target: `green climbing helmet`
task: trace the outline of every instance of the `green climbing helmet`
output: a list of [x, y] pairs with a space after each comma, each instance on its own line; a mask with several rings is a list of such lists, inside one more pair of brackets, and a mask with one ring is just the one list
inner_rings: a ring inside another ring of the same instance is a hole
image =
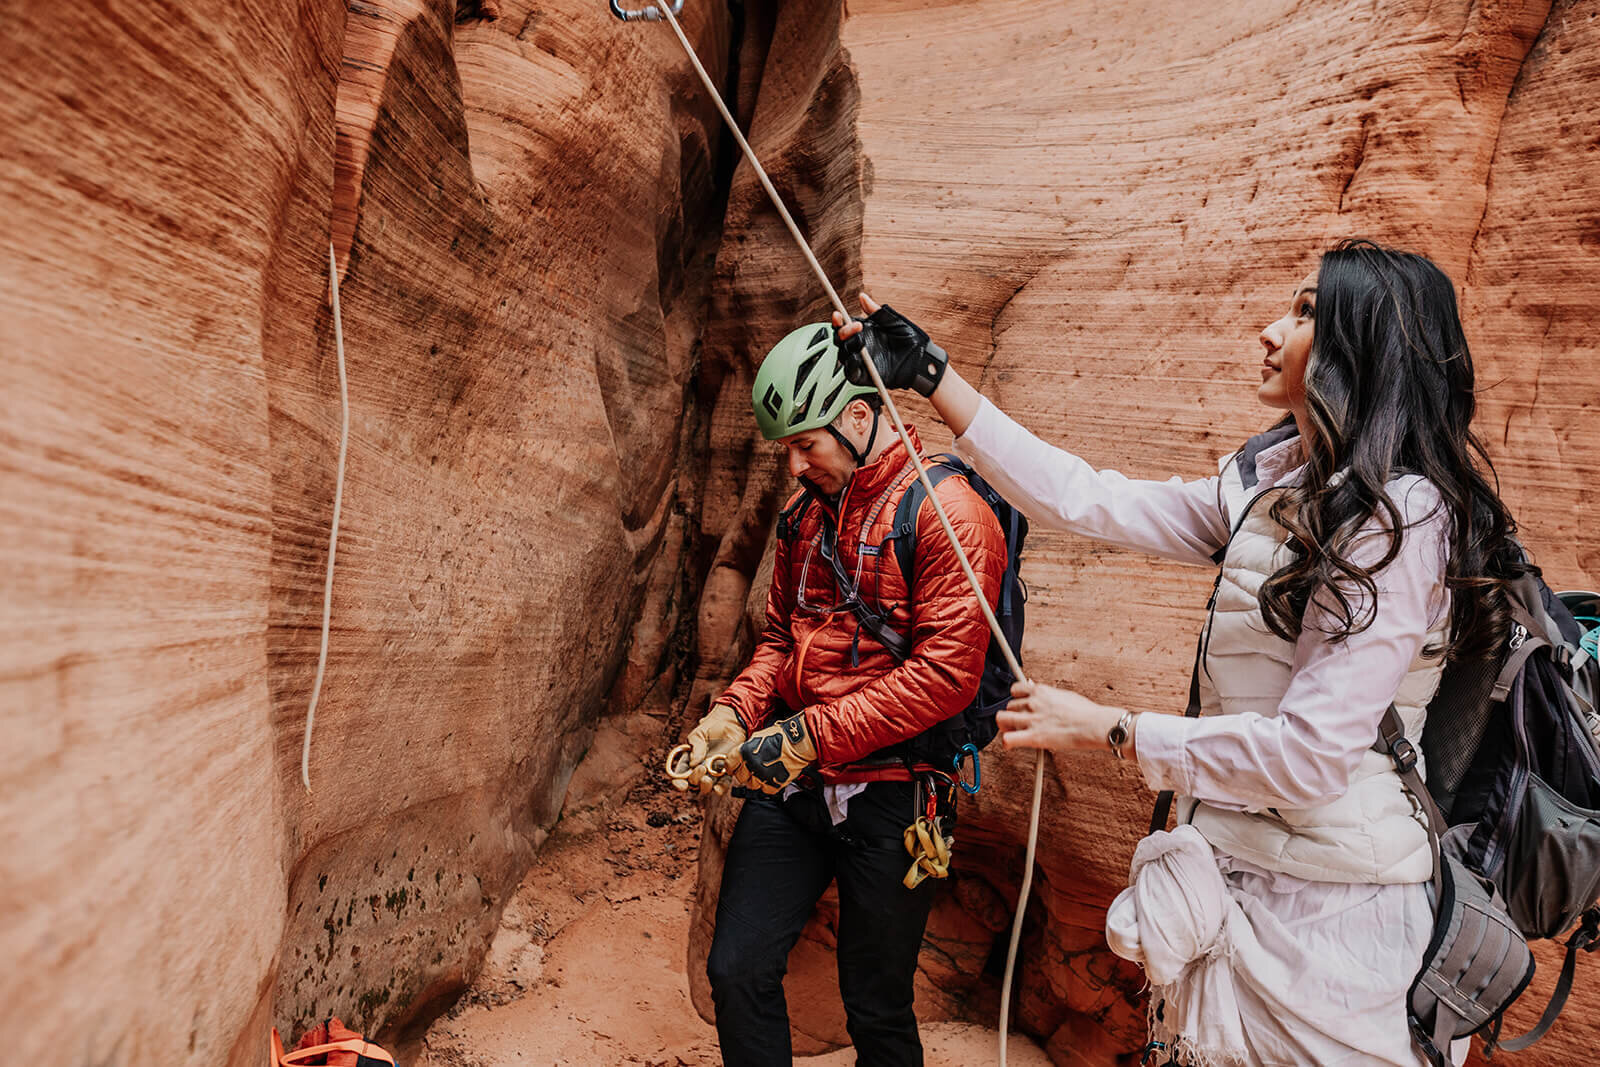
[[751, 399], [758, 424], [766, 440], [776, 440], [804, 431], [829, 426], [855, 397], [876, 395], [873, 387], [853, 384], [846, 378], [830, 324], [812, 323], [791, 332], [776, 344], [764, 359], [755, 377]]

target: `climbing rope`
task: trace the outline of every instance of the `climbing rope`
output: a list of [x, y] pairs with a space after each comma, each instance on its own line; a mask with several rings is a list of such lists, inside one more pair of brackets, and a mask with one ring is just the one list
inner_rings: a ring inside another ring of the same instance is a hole
[[[1027, 680], [1019, 662], [988, 603], [976, 575], [927, 474], [925, 460], [909, 436], [891, 394], [885, 386], [873, 359], [862, 361], [909, 456], [938, 519], [1014, 678], [1020, 683]], [[853, 319], [824, 272], [696, 54], [666, 0], [654, 0], [660, 15], [671, 27], [702, 82], [820, 284], [846, 324]], [[1021, 888], [1012, 926], [1002, 986], [999, 1025], [999, 1064], [1006, 1067], [1010, 996], [1025, 909], [1031, 889], [1043, 788], [1045, 754], [1041, 748], [1036, 755], [1033, 793]], [[613, 12], [626, 21], [631, 19], [612, 1]], [[635, 13], [632, 18], [649, 18]]]
[[306, 791], [310, 793], [309, 762], [315, 714], [325, 670], [329, 641], [334, 568], [349, 431], [349, 411], [339, 294], [337, 261], [332, 241], [329, 250], [329, 272], [332, 310], [334, 323], [342, 416], [341, 435], [325, 582], [322, 627], [318, 664], [305, 722], [301, 767], [302, 782]]

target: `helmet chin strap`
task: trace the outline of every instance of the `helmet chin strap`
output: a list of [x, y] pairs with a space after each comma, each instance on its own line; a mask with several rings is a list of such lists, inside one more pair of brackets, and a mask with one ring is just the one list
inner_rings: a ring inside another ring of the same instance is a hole
[[874, 408], [872, 428], [864, 450], [858, 450], [854, 444], [833, 425], [829, 424], [826, 428], [829, 432], [847, 451], [853, 458], [857, 468], [865, 465], [867, 461], [866, 457], [872, 453], [879, 427], [879, 420], [880, 412]]

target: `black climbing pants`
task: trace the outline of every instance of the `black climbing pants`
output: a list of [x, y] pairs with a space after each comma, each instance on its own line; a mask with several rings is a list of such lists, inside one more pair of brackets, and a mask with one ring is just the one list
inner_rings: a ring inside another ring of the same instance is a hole
[[846, 820], [834, 828], [820, 792], [805, 790], [786, 799], [747, 798], [727, 850], [714, 935], [707, 964], [722, 1055], [726, 1067], [770, 1067], [792, 1061], [790, 1027], [782, 984], [789, 954], [827, 885], [837, 877], [840, 903], [837, 956], [840, 989], [858, 1062], [872, 1067], [923, 1064], [923, 1054], [913, 1008], [913, 976], [934, 889], [931, 879], [912, 891], [901, 883], [912, 861], [903, 844], [903, 833], [915, 816], [913, 782], [878, 782], [849, 799]]

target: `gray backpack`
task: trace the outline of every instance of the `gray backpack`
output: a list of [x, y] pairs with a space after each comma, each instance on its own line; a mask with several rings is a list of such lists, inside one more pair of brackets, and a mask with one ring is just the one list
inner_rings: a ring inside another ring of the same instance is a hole
[[[1387, 753], [1428, 818], [1436, 866], [1431, 887], [1437, 921], [1421, 969], [1410, 991], [1408, 1010], [1416, 1043], [1438, 1067], [1449, 1067], [1450, 1040], [1480, 1032], [1489, 1050], [1521, 1051], [1545, 1035], [1560, 1013], [1572, 986], [1577, 953], [1600, 947], [1600, 719], [1595, 714], [1600, 675], [1594, 652], [1595, 631], [1600, 628], [1600, 596], [1590, 593], [1553, 594], [1536, 573], [1519, 578], [1510, 589], [1514, 622], [1504, 649], [1489, 661], [1449, 664], [1430, 708], [1420, 745], [1428, 769], [1426, 786], [1417, 771], [1417, 754], [1391, 705], [1374, 748]], [[1499, 1038], [1504, 1011], [1525, 989], [1535, 970], [1527, 939], [1554, 938], [1574, 926], [1560, 978], [1542, 1018], [1530, 1032], [1515, 1039]]]

